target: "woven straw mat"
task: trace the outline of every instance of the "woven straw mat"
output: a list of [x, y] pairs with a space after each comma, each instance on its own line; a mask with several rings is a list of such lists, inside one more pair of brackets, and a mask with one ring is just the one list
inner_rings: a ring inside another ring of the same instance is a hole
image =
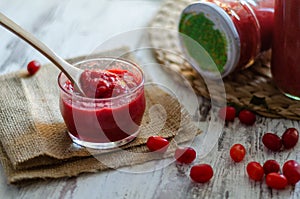
[[[270, 52], [264, 52], [254, 64], [245, 70], [237, 72], [223, 79], [226, 92], [227, 103], [236, 105], [241, 108], [247, 108], [263, 116], [274, 118], [286, 118], [300, 120], [300, 102], [288, 98], [281, 93], [272, 82], [270, 70]], [[189, 64], [184, 58], [179, 46], [178, 35], [170, 33], [169, 31], [151, 31], [150, 34], [151, 43], [154, 48], [154, 53], [156, 58], [164, 69], [169, 72], [175, 72], [181, 74], [192, 86], [197, 94], [206, 98], [209, 99], [211, 98], [210, 94], [203, 79]], [[190, 3], [195, 2], [191, 0], [166, 0], [150, 24], [151, 27], [167, 29], [176, 32], [179, 18], [181, 11]], [[211, 99], [215, 101], [219, 99]]]

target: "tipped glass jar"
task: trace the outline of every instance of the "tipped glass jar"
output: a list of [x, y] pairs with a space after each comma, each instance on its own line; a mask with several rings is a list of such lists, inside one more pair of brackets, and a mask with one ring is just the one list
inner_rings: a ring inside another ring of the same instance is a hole
[[245, 1], [235, 0], [225, 0], [221, 1], [215, 0], [207, 0], [191, 4], [184, 9], [181, 14], [178, 28], [180, 33], [180, 41], [183, 52], [196, 70], [205, 77], [212, 78], [224, 77], [236, 70], [247, 68], [255, 61], [260, 52], [270, 49], [271, 43], [273, 25], [274, 7], [274, 0], [249, 0]]

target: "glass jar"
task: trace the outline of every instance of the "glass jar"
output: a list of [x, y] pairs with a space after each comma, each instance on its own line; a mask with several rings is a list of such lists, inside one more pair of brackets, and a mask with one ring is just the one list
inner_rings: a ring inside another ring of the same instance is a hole
[[[135, 139], [138, 134], [146, 104], [144, 93], [144, 74], [139, 66], [131, 62], [117, 58], [109, 58], [105, 57], [103, 58], [91, 59], [80, 62], [74, 64], [74, 66], [83, 69], [107, 71], [121, 76], [123, 84], [131, 85], [129, 90], [122, 94], [118, 94], [116, 89], [111, 97], [99, 98], [95, 98], [83, 96], [74, 89], [70, 81], [62, 72], [58, 77], [58, 83], [60, 90], [60, 110], [68, 131], [68, 133], [73, 142], [86, 147], [98, 149], [108, 149], [117, 147], [125, 144]], [[111, 79], [107, 79], [106, 82], [108, 84]]]
[[275, 8], [274, 27], [272, 53], [271, 66], [271, 70], [274, 82], [281, 91], [286, 95], [294, 99], [300, 100], [300, 65], [299, 67], [300, 59], [300, 36], [299, 38], [300, 30], [300, 2], [297, 0], [275, 0]]
[[[181, 14], [178, 29], [181, 34], [180, 38], [180, 42], [183, 50], [188, 59], [196, 70], [204, 76], [213, 78], [219, 76], [224, 77], [237, 69], [244, 69], [252, 64], [261, 51], [268, 50], [271, 46], [274, 6], [274, 0], [249, 1], [227, 0], [220, 1], [216, 0], [207, 0], [191, 4], [184, 9]], [[208, 59], [212, 60], [209, 64]]]

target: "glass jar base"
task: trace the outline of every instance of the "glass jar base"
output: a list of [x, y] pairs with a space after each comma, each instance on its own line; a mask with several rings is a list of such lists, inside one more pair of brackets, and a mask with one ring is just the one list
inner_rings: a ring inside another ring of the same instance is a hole
[[74, 136], [69, 132], [68, 133], [73, 142], [74, 143], [81, 146], [93, 149], [114, 149], [116, 148], [124, 145], [127, 144], [132, 141], [136, 138], [139, 132], [138, 130], [137, 132], [121, 140], [113, 142], [101, 143], [97, 143], [93, 142], [83, 141], [78, 138]]
[[295, 96], [284, 92], [282, 92], [284, 95], [294, 100], [296, 100], [300, 101], [300, 97], [299, 96]]

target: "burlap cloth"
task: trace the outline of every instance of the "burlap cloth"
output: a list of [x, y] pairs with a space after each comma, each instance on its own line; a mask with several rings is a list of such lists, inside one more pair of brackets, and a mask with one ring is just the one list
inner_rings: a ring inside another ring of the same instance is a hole
[[[18, 184], [32, 180], [41, 179], [67, 177], [76, 176], [81, 173], [101, 171], [106, 169], [138, 164], [152, 160], [171, 156], [176, 146], [176, 142], [184, 142], [193, 138], [199, 131], [192, 122], [188, 114], [176, 99], [163, 90], [153, 85], [145, 87], [146, 105], [146, 111], [143, 120], [139, 136], [135, 140], [118, 150], [111, 151], [107, 150], [88, 150], [73, 144], [66, 132], [66, 128], [60, 114], [58, 101], [59, 95], [59, 91], [57, 83], [57, 76], [59, 72], [51, 63], [43, 66], [37, 74], [33, 76], [28, 76], [25, 70], [1, 76], [0, 79], [1, 84], [0, 89], [0, 139], [1, 141], [0, 146], [1, 162], [7, 176], [8, 183]], [[171, 140], [171, 144], [166, 154], [162, 156], [154, 153], [147, 153], [148, 149], [145, 145], [147, 138], [152, 135], [160, 135]], [[112, 51], [95, 55], [94, 57], [120, 55], [127, 50], [123, 48]], [[70, 62], [75, 62], [85, 57], [80, 57], [68, 60]], [[127, 53], [125, 58], [132, 59]], [[163, 119], [164, 115], [166, 115], [166, 120]]]

